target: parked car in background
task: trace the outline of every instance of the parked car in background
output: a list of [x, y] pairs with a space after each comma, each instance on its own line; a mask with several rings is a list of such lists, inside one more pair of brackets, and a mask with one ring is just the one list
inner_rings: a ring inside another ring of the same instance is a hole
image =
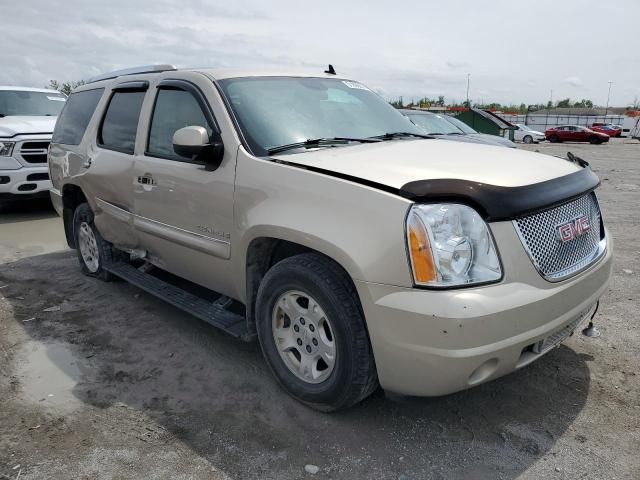
[[510, 140], [506, 138], [494, 135], [480, 133], [475, 130], [460, 120], [450, 115], [444, 115], [443, 118], [457, 127], [467, 136], [467, 138], [487, 141], [494, 145], [502, 146], [512, 148], [516, 148], [516, 144]]
[[546, 139], [553, 143], [566, 141], [579, 142], [589, 142], [593, 144], [600, 144], [604, 142], [608, 142], [610, 137], [607, 135], [582, 126], [567, 125], [563, 126], [553, 127], [545, 130], [545, 135]]
[[427, 134], [443, 140], [451, 140], [460, 142], [481, 144], [494, 146], [497, 144], [491, 139], [488, 140], [483, 138], [465, 134], [462, 130], [446, 119], [445, 116], [426, 111], [406, 109], [401, 109], [400, 112], [419, 128]]
[[622, 127], [611, 124], [603, 123], [592, 123], [591, 130], [605, 134], [611, 137], [620, 137], [622, 133]]
[[47, 198], [51, 186], [47, 164], [47, 153], [51, 137], [58, 115], [65, 103], [67, 97], [54, 90], [7, 86], [0, 86], [0, 202], [19, 200], [41, 196]]
[[514, 137], [516, 141], [520, 141], [527, 144], [538, 143], [545, 140], [545, 133], [537, 131], [532, 129], [528, 126], [524, 124], [514, 124], [518, 128], [514, 132]]
[[[371, 394], [377, 387], [405, 395], [444, 395], [484, 383], [522, 368], [551, 351], [593, 316], [612, 274], [612, 248], [594, 192], [600, 181], [587, 165], [533, 152], [435, 140], [423, 133], [384, 100], [361, 83], [329, 72], [291, 73], [175, 69], [168, 65], [106, 73], [73, 91], [54, 131], [49, 157], [53, 204], [62, 218], [69, 246], [77, 250], [82, 272], [106, 280], [116, 275], [241, 339], [257, 339], [270, 370], [287, 393], [308, 405], [326, 412], [351, 406]], [[519, 390], [528, 390], [528, 376], [522, 375]]]

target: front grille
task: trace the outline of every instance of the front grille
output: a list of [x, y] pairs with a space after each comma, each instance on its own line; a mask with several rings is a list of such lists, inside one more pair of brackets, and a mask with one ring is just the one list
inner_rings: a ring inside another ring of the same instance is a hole
[[[518, 233], [536, 268], [547, 280], [556, 281], [569, 277], [596, 261], [602, 252], [600, 243], [604, 235], [600, 210], [595, 194], [592, 192], [577, 199], [562, 205], [528, 216], [518, 219], [513, 222]], [[570, 240], [563, 242], [560, 237], [559, 227], [575, 221], [582, 216], [586, 216], [590, 227], [587, 231]]]
[[21, 157], [28, 163], [46, 163], [49, 144], [51, 142], [45, 141], [35, 141], [31, 142], [24, 142], [21, 147], [20, 152]]

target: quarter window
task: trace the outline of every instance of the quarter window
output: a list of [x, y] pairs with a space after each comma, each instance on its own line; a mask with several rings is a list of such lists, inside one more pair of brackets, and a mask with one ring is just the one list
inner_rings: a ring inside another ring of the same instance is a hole
[[206, 129], [210, 138], [213, 130], [196, 98], [188, 91], [173, 89], [160, 89], [158, 91], [150, 128], [149, 135], [147, 154], [158, 157], [179, 160], [191, 160], [190, 158], [179, 156], [173, 151], [173, 136], [176, 131], [187, 126], [200, 126]]
[[52, 138], [53, 143], [72, 145], [78, 145], [81, 141], [96, 107], [104, 91], [103, 87], [98, 89], [87, 90], [71, 94], [68, 99], [57, 121], [56, 125]]
[[139, 116], [145, 93], [144, 91], [116, 91], [111, 98], [104, 117], [98, 138], [99, 145], [104, 148], [130, 154], [134, 154], [134, 149]]

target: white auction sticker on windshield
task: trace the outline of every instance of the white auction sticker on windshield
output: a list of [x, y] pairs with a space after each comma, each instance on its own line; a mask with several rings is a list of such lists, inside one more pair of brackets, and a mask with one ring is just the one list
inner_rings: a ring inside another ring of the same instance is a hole
[[67, 100], [63, 97], [61, 97], [47, 96], [47, 99], [55, 101], [65, 101]]
[[347, 86], [347, 87], [355, 89], [359, 89], [363, 90], [370, 91], [367, 87], [359, 83], [350, 81], [343, 81], [341, 82]]

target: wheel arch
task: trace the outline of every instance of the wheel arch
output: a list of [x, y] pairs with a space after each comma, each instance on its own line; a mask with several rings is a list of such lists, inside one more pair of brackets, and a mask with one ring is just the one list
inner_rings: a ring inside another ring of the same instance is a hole
[[246, 243], [243, 268], [241, 270], [245, 275], [244, 283], [246, 314], [248, 329], [251, 336], [256, 333], [255, 305], [258, 289], [262, 280], [269, 269], [281, 260], [303, 253], [316, 253], [323, 256], [331, 261], [344, 271], [352, 284], [354, 278], [361, 278], [361, 272], [345, 252], [328, 242], [292, 231], [285, 234], [272, 232], [253, 235]]
[[78, 186], [74, 184], [67, 184], [63, 186], [61, 194], [62, 195], [63, 213], [63, 222], [66, 240], [69, 247], [75, 249], [77, 248], [76, 241], [73, 229], [73, 219], [76, 208], [83, 203], [87, 203], [87, 199], [82, 189]]

